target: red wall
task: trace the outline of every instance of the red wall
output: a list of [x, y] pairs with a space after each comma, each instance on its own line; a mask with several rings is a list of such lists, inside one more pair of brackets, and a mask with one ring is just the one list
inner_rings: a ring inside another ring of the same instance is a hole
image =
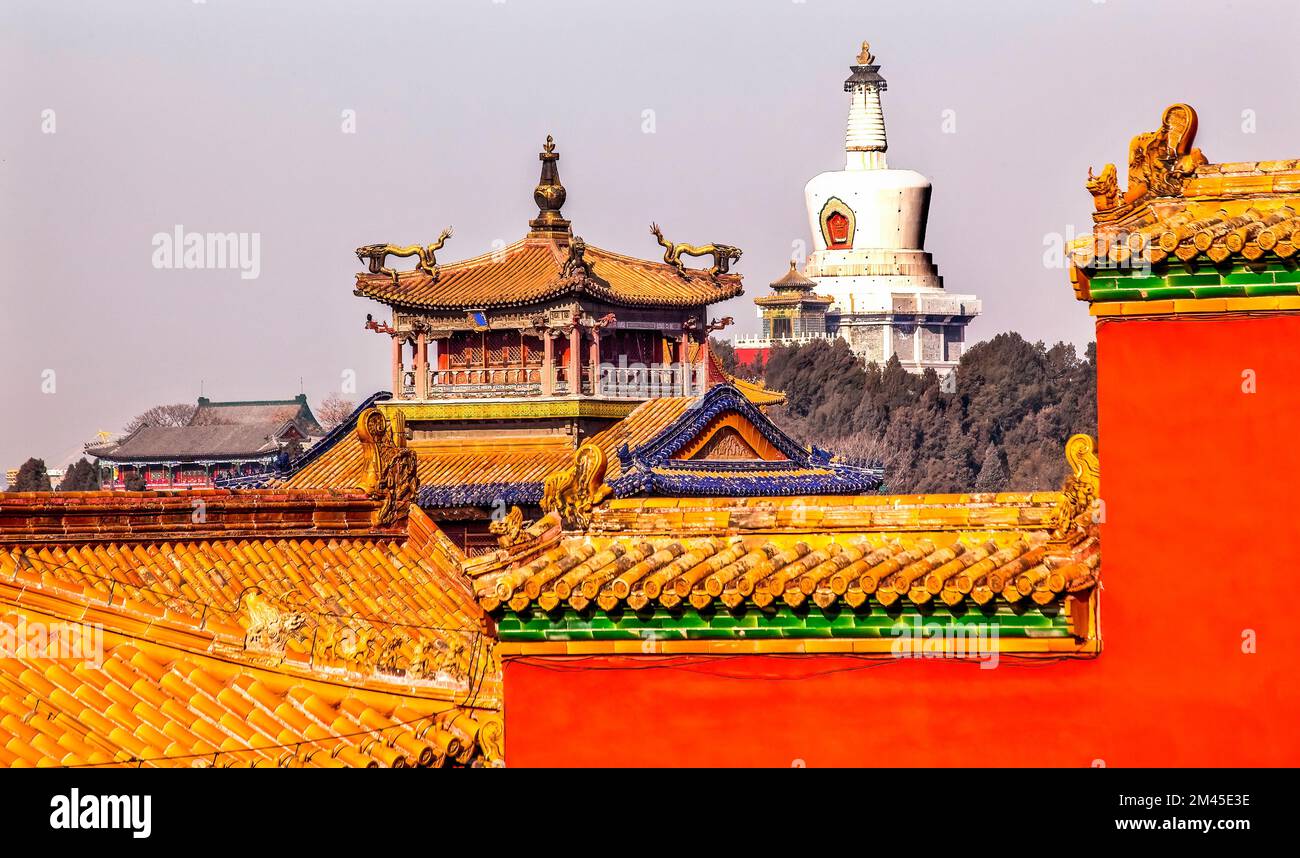
[[[1139, 766], [1299, 765], [1300, 756], [1300, 637], [1290, 601], [1300, 595], [1300, 508], [1300, 316], [1232, 319], [1104, 322], [1098, 326], [1101, 490], [1106, 516], [1102, 531], [1102, 655], [1091, 661], [1013, 663], [1009, 656], [994, 671], [959, 662], [865, 660], [831, 656], [554, 659], [511, 659], [504, 669], [507, 765], [810, 765], [974, 765]], [[1257, 634], [1258, 653], [1242, 653], [1244, 629]], [[1257, 393], [1242, 393], [1242, 371], [1255, 371]]]

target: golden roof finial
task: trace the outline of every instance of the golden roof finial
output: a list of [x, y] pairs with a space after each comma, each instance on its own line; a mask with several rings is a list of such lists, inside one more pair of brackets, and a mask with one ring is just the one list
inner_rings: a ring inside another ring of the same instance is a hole
[[570, 229], [570, 223], [562, 217], [561, 208], [566, 199], [566, 191], [560, 181], [557, 163], [560, 156], [555, 150], [555, 144], [552, 135], [547, 135], [543, 150], [538, 156], [542, 164], [540, 180], [534, 191], [534, 199], [539, 208], [538, 217], [528, 222], [534, 235], [567, 234]]
[[857, 58], [858, 65], [868, 65], [873, 64], [875, 59], [870, 50], [869, 42], [863, 41], [861, 45], [861, 50]]

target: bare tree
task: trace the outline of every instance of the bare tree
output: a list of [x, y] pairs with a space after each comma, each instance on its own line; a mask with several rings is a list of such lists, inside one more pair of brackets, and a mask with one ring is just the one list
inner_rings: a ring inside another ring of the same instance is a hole
[[315, 411], [318, 421], [327, 431], [333, 429], [349, 417], [355, 409], [355, 403], [351, 400], [344, 399], [335, 393], [331, 393], [319, 405]]
[[197, 409], [196, 405], [192, 403], [177, 403], [154, 406], [136, 416], [125, 425], [124, 432], [129, 434], [144, 426], [159, 426], [163, 427], [187, 425]]

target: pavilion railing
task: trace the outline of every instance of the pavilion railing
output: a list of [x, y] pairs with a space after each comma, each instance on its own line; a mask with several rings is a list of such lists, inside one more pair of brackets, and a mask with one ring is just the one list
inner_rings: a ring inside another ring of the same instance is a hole
[[[577, 394], [616, 399], [641, 400], [658, 397], [696, 395], [704, 390], [705, 371], [703, 365], [692, 365], [683, 369], [682, 364], [624, 365], [601, 364], [598, 368], [586, 363], [580, 368]], [[546, 394], [541, 368], [533, 366], [433, 369], [428, 371], [427, 394], [429, 400], [537, 397]], [[570, 368], [566, 365], [554, 367], [550, 395], [567, 397], [573, 391]], [[416, 377], [414, 371], [403, 371], [400, 398], [409, 401], [417, 398]]]

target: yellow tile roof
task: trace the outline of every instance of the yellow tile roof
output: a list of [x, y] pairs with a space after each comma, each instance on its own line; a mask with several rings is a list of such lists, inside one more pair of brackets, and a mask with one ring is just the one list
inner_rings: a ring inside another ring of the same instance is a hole
[[903, 599], [919, 605], [939, 599], [952, 607], [968, 599], [981, 606], [991, 601], [1047, 603], [1095, 585], [1100, 558], [1095, 526], [1063, 538], [1054, 532], [1064, 495], [1053, 492], [951, 495], [722, 499], [658, 498], [614, 500], [596, 509], [585, 534], [553, 534], [545, 543], [521, 548], [497, 565], [479, 564], [471, 570], [480, 604], [489, 612], [504, 606], [519, 612], [533, 603], [549, 611], [563, 604], [580, 611], [593, 604], [606, 612], [622, 605], [637, 611], [652, 604], [671, 609], [683, 603], [701, 609], [716, 601], [732, 608], [748, 600], [762, 608], [779, 599], [792, 607], [809, 600], [824, 608], [841, 601], [855, 608], [870, 598], [887, 607]]
[[[103, 628], [103, 664], [27, 649], [0, 661], [0, 762], [15, 765], [391, 765], [484, 762], [500, 757], [500, 672], [484, 616], [459, 568], [464, 557], [422, 512], [413, 506], [402, 534], [185, 539], [181, 525], [164, 535], [118, 541], [33, 538], [0, 528], [0, 612], [14, 628], [61, 623], [74, 630]], [[136, 497], [142, 512], [151, 499]], [[249, 506], [258, 493], [242, 494]]]
[[1046, 533], [961, 531], [956, 533], [854, 534], [846, 536], [750, 535], [648, 538], [640, 536], [571, 537], [523, 567], [487, 576], [476, 584], [480, 600], [487, 611], [505, 604], [517, 612], [534, 603], [550, 612], [563, 603], [581, 612], [593, 603], [607, 612], [621, 605], [636, 611], [655, 603], [669, 610], [685, 604], [702, 610], [716, 600], [732, 608], [748, 600], [761, 608], [780, 600], [795, 608], [809, 599], [824, 608], [841, 601], [855, 608], [871, 598], [886, 608], [904, 599], [918, 605], [940, 600], [953, 607], [968, 598], [981, 606], [993, 600], [1044, 604], [1094, 585], [1098, 558], [1094, 541], [1076, 549], [1049, 546]]
[[[420, 486], [459, 486], [492, 485], [501, 483], [540, 481], [548, 474], [564, 466], [573, 457], [569, 443], [557, 444], [554, 438], [537, 438], [525, 441], [495, 440], [489, 443], [466, 440], [446, 441], [410, 441], [407, 446], [416, 452]], [[336, 443], [334, 447], [287, 480], [286, 487], [296, 489], [330, 489], [347, 490], [357, 485], [366, 472], [366, 461], [360, 440], [353, 431]]]
[[[356, 276], [355, 294], [393, 305], [427, 309], [476, 309], [522, 305], [537, 302], [571, 291], [573, 286], [560, 275], [568, 252], [549, 237], [526, 237], [502, 249], [462, 261], [439, 265], [437, 278], [418, 270], [399, 273], [396, 283], [389, 275], [362, 273]], [[587, 245], [584, 258], [591, 264], [593, 281], [581, 287], [585, 293], [614, 305], [687, 307], [714, 303], [742, 294], [741, 277], [731, 274], [710, 277], [705, 271], [688, 268], [684, 274], [666, 263], [642, 260]]]
[[[501, 723], [491, 710], [456, 706], [446, 701], [368, 690], [337, 683], [292, 677], [254, 665], [206, 656], [108, 631], [102, 636], [102, 659], [97, 664], [85, 659], [22, 657], [0, 660], [0, 767], [61, 766], [183, 766], [373, 767], [436, 766], [501, 760]], [[15, 626], [60, 621], [48, 614], [0, 604], [0, 619]]]

